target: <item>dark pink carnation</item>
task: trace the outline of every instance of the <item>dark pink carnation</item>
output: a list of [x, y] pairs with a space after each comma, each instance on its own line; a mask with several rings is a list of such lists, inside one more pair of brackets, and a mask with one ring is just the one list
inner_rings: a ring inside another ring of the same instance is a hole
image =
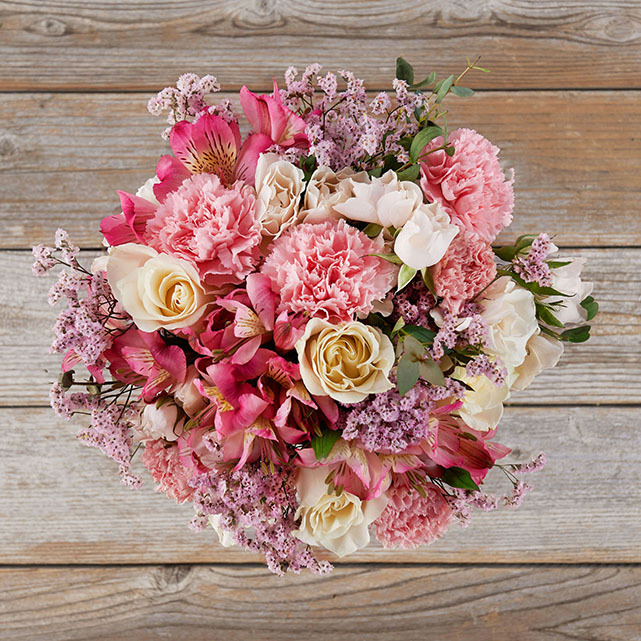
[[150, 471], [154, 480], [158, 483], [157, 490], [163, 492], [180, 503], [190, 500], [195, 490], [187, 484], [192, 474], [180, 461], [179, 454], [179, 448], [174, 444], [169, 445], [163, 439], [146, 441], [141, 459], [146, 468]]
[[[448, 142], [454, 146], [455, 152], [450, 158], [442, 149], [429, 154], [421, 165], [421, 187], [428, 200], [439, 202], [458, 226], [473, 232], [488, 242], [492, 242], [501, 230], [511, 223], [514, 199], [512, 186], [513, 178], [506, 180], [498, 159], [499, 149], [474, 130], [458, 128], [449, 135]], [[426, 147], [425, 151], [436, 148], [443, 144], [443, 137], [438, 137]]]
[[474, 234], [466, 231], [462, 230], [453, 240], [443, 258], [432, 269], [432, 275], [437, 295], [443, 298], [445, 307], [455, 316], [459, 314], [464, 304], [484, 289], [494, 279], [497, 270], [493, 252], [489, 244]]
[[228, 188], [223, 185], [216, 174], [197, 174], [184, 181], [177, 190], [169, 194], [146, 225], [145, 238], [148, 244], [158, 251], [191, 261], [198, 267], [201, 278], [210, 286], [220, 286], [232, 283], [239, 284], [252, 271], [259, 257], [259, 247], [261, 240], [261, 225], [255, 214], [255, 196], [252, 188], [237, 182]]
[[346, 321], [352, 319], [355, 313], [367, 314], [371, 311], [373, 302], [382, 299], [393, 284], [395, 269], [391, 264], [370, 254], [383, 253], [383, 240], [370, 238], [343, 220], [313, 224], [303, 224], [292, 228], [275, 241], [273, 247], [262, 268], [262, 272], [270, 278], [272, 289], [280, 295], [281, 301], [279, 311], [303, 312], [332, 321]]
[[417, 490], [402, 486], [393, 486], [388, 490], [387, 495], [389, 500], [385, 510], [375, 522], [377, 539], [386, 547], [415, 548], [423, 544], [429, 544], [443, 535], [448, 528], [453, 518], [453, 511], [439, 488], [433, 484], [429, 483], [424, 486], [425, 498]]

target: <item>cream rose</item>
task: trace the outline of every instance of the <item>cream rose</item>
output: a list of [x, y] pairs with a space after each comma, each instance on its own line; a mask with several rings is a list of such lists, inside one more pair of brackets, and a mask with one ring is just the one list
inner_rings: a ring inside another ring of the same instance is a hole
[[451, 224], [449, 216], [438, 202], [427, 205], [422, 205], [414, 211], [411, 218], [404, 224], [394, 243], [394, 252], [408, 266], [418, 270], [434, 265], [442, 259], [450, 244], [459, 231], [456, 225]]
[[324, 222], [328, 219], [339, 219], [344, 217], [337, 211], [336, 207], [350, 198], [353, 194], [353, 185], [357, 183], [366, 183], [369, 179], [366, 172], [355, 173], [348, 168], [335, 172], [328, 167], [321, 165], [315, 170], [307, 184], [303, 208], [300, 214], [300, 219], [308, 223], [317, 223]]
[[512, 385], [512, 389], [518, 390], [522, 390], [528, 387], [536, 376], [543, 370], [555, 367], [564, 351], [563, 343], [556, 339], [544, 335], [539, 332], [534, 334], [529, 340], [526, 346], [526, 357], [522, 364], [516, 368], [515, 373], [516, 379]]
[[295, 345], [299, 358], [301, 376], [306, 387], [313, 395], [328, 396], [343, 403], [354, 403], [362, 400], [372, 393], [381, 393], [394, 387], [387, 377], [395, 361], [394, 348], [389, 338], [378, 329], [356, 321], [347, 322], [334, 325], [322, 319], [314, 318], [308, 322], [303, 335]]
[[291, 163], [282, 159], [276, 153], [265, 153], [260, 156], [257, 164], [255, 178], [255, 186], [257, 195], [256, 204], [257, 217], [261, 222], [263, 227], [262, 232], [264, 236], [276, 238], [288, 227], [295, 223], [299, 214], [300, 198], [304, 188], [304, 174], [302, 170]]
[[184, 430], [184, 415], [173, 401], [166, 400], [166, 402], [160, 404], [154, 403], [146, 405], [142, 413], [140, 425], [134, 428], [135, 436], [137, 441], [155, 440], [162, 438], [168, 441], [176, 441]]
[[463, 367], [455, 367], [452, 377], [469, 385], [472, 389], [466, 390], [462, 406], [458, 411], [464, 422], [473, 429], [479, 431], [486, 431], [496, 428], [503, 415], [503, 404], [510, 396], [510, 383], [514, 376], [508, 376], [509, 382], [499, 387], [487, 377], [483, 375], [472, 377], [467, 376]]
[[203, 314], [210, 299], [201, 285], [197, 270], [189, 262], [164, 254], [160, 254], [150, 247], [132, 243], [127, 243], [111, 249], [106, 268], [109, 284], [116, 298], [141, 331], [151, 332], [163, 328], [170, 330], [190, 326], [197, 322]]
[[302, 468], [299, 472], [297, 487], [300, 504], [295, 517], [301, 521], [299, 529], [292, 532], [298, 539], [310, 545], [319, 545], [342, 557], [366, 546], [370, 540], [369, 525], [378, 518], [387, 505], [387, 498], [384, 494], [373, 500], [363, 501], [353, 494], [343, 491], [340, 495], [328, 494], [328, 487], [325, 483], [327, 468]]
[[335, 209], [348, 219], [381, 225], [383, 227], [401, 228], [423, 204], [423, 194], [419, 186], [412, 182], [399, 180], [397, 174], [393, 171], [388, 171], [380, 178], [372, 177], [369, 182], [364, 183], [350, 180], [353, 196], [342, 203], [335, 205]]
[[508, 368], [515, 368], [522, 364], [526, 356], [526, 347], [529, 340], [538, 330], [534, 298], [530, 292], [519, 286], [508, 276], [504, 276], [498, 279], [487, 288], [479, 302], [482, 309], [481, 314], [488, 325], [491, 344], [487, 351], [501, 359]]

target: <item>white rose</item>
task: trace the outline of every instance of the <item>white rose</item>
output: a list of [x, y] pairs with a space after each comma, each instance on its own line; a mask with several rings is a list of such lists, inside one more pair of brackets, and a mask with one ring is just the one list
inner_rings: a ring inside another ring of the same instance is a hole
[[163, 328], [168, 330], [191, 326], [201, 318], [210, 300], [200, 282], [198, 272], [192, 264], [184, 260], [160, 253], [149, 247], [133, 243], [128, 243], [112, 248], [107, 261], [107, 273], [109, 284], [116, 298], [127, 313], [131, 315], [137, 327], [143, 331], [150, 332]]
[[464, 422], [473, 429], [479, 431], [486, 431], [496, 428], [503, 415], [503, 404], [510, 396], [510, 383], [514, 376], [508, 376], [508, 383], [498, 386], [487, 377], [483, 375], [472, 377], [467, 376], [463, 367], [456, 367], [452, 376], [473, 388], [472, 390], [466, 390], [462, 406], [458, 411]]
[[297, 487], [300, 504], [295, 517], [302, 520], [299, 529], [292, 532], [298, 539], [310, 545], [319, 545], [342, 557], [368, 545], [370, 539], [369, 525], [378, 518], [387, 505], [387, 498], [384, 494], [373, 500], [363, 501], [353, 494], [343, 491], [340, 495], [328, 494], [328, 487], [325, 483], [327, 469], [323, 467], [309, 469], [303, 467], [299, 472]]
[[530, 292], [519, 286], [509, 276], [503, 276], [498, 279], [485, 290], [483, 297], [479, 302], [482, 309], [481, 314], [489, 326], [489, 334], [491, 345], [487, 351], [501, 359], [506, 366], [515, 368], [522, 364], [526, 356], [526, 347], [529, 340], [538, 330], [534, 298]]
[[512, 389], [518, 390], [522, 390], [528, 387], [532, 381], [542, 370], [555, 367], [564, 351], [563, 343], [556, 339], [544, 335], [540, 333], [535, 333], [529, 340], [526, 346], [527, 354], [525, 359], [521, 365], [517, 367], [515, 371], [516, 379], [512, 385]]
[[366, 183], [351, 181], [351, 187], [354, 195], [343, 203], [335, 205], [335, 209], [348, 219], [381, 225], [383, 227], [401, 228], [423, 204], [423, 193], [418, 185], [409, 181], [400, 181], [395, 171], [388, 171], [381, 178], [373, 177]]
[[545, 299], [545, 302], [560, 301], [560, 305], [553, 308], [553, 313], [558, 320], [565, 325], [572, 324], [583, 324], [587, 318], [587, 311], [579, 304], [592, 293], [594, 283], [581, 281], [580, 274], [587, 259], [584, 258], [569, 259], [569, 265], [552, 269], [552, 287], [558, 291], [569, 296], [561, 298], [552, 296]]
[[157, 403], [147, 404], [142, 412], [140, 425], [135, 428], [136, 436], [137, 441], [155, 440], [162, 438], [168, 441], [176, 441], [184, 430], [184, 417], [175, 403], [168, 401], [164, 401], [159, 407]]
[[301, 376], [306, 387], [311, 394], [321, 396], [328, 396], [342, 403], [355, 403], [365, 399], [370, 393], [381, 393], [394, 387], [387, 377], [395, 361], [394, 348], [389, 338], [377, 328], [365, 325], [355, 320], [335, 325], [318, 318], [313, 318], [308, 322], [304, 333], [295, 346], [298, 353]]
[[450, 244], [459, 231], [457, 226], [452, 224], [448, 215], [438, 202], [427, 205], [422, 205], [414, 211], [413, 215], [403, 226], [395, 241], [394, 252], [408, 266], [418, 270], [434, 265], [442, 259]]
[[214, 514], [209, 517], [209, 523], [215, 531], [219, 539], [219, 541], [222, 546], [227, 548], [236, 545], [234, 538], [233, 533], [223, 528], [220, 523], [222, 518], [220, 514]]
[[195, 386], [194, 381], [199, 378], [199, 374], [195, 367], [192, 365], [188, 367], [185, 382], [177, 387], [174, 391], [174, 397], [180, 404], [187, 415], [193, 417], [209, 403], [204, 399], [197, 387]]
[[314, 172], [308, 182], [302, 211], [300, 213], [300, 219], [307, 223], [317, 223], [324, 222], [329, 219], [339, 219], [343, 217], [336, 209], [337, 205], [344, 202], [353, 195], [353, 184], [358, 183], [368, 182], [369, 178], [366, 172], [360, 172], [356, 174], [348, 168], [335, 172], [328, 167], [321, 165]]
[[275, 153], [264, 153], [259, 158], [256, 169], [255, 180], [255, 186], [257, 195], [256, 204], [257, 216], [263, 226], [262, 232], [264, 236], [276, 238], [288, 227], [296, 222], [299, 211], [300, 199], [304, 186], [304, 172], [290, 162], [283, 160]]

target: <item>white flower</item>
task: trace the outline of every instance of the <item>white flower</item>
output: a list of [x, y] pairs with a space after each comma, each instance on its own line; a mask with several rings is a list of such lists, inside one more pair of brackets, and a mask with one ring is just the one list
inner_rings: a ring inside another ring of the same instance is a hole
[[185, 381], [174, 390], [174, 398], [182, 407], [184, 411], [188, 416], [193, 417], [209, 403], [203, 397], [198, 389], [194, 384], [195, 380], [199, 379], [199, 374], [194, 365], [190, 365], [187, 370]]
[[383, 227], [401, 228], [423, 204], [423, 193], [418, 185], [409, 181], [400, 181], [395, 171], [388, 171], [381, 178], [373, 177], [366, 183], [351, 181], [351, 187], [354, 196], [334, 208], [348, 219], [377, 224]]
[[143, 331], [150, 332], [163, 328], [168, 330], [191, 326], [201, 318], [210, 300], [200, 282], [198, 273], [194, 266], [187, 261], [165, 254], [160, 254], [150, 247], [132, 243], [127, 243], [111, 249], [107, 263], [107, 273], [109, 284], [116, 298], [127, 313], [131, 315], [137, 327]]
[[335, 325], [318, 318], [312, 318], [307, 324], [304, 334], [295, 345], [299, 357], [300, 373], [306, 387], [311, 394], [321, 396], [328, 396], [342, 403], [353, 403], [361, 401], [372, 393], [381, 393], [394, 387], [387, 377], [395, 361], [394, 348], [389, 338], [377, 328], [355, 321], [346, 322]]
[[175, 403], [171, 401], [167, 401], [160, 404], [156, 403], [147, 404], [142, 412], [140, 425], [135, 427], [134, 430], [137, 441], [155, 440], [162, 438], [168, 441], [176, 441], [184, 430], [184, 417]]
[[160, 204], [155, 195], [153, 189], [154, 185], [160, 183], [160, 179], [156, 176], [153, 176], [146, 181], [136, 192], [136, 196], [143, 198], [151, 202], [156, 205], [160, 205]]
[[363, 501], [353, 494], [343, 491], [340, 495], [328, 494], [328, 487], [325, 483], [327, 469], [323, 467], [317, 468], [300, 468], [297, 487], [300, 504], [295, 517], [302, 520], [299, 529], [292, 532], [298, 539], [310, 545], [320, 545], [342, 557], [366, 546], [370, 540], [369, 525], [378, 518], [387, 505], [387, 497], [383, 494], [375, 499]]
[[503, 404], [510, 396], [510, 383], [514, 376], [508, 376], [508, 383], [498, 386], [484, 375], [472, 377], [467, 376], [463, 367], [456, 367], [452, 376], [473, 388], [472, 390], [466, 390], [462, 406], [458, 411], [464, 422], [470, 427], [478, 431], [486, 431], [496, 428], [503, 416]]
[[227, 548], [236, 545], [234, 540], [233, 533], [223, 528], [220, 523], [222, 518], [220, 514], [214, 514], [209, 517], [209, 523], [215, 531], [219, 539], [219, 541], [222, 546]]
[[276, 153], [264, 153], [259, 158], [256, 169], [255, 180], [255, 186], [257, 195], [256, 204], [256, 213], [263, 226], [262, 232], [264, 236], [276, 238], [288, 227], [296, 223], [299, 212], [300, 198], [304, 188], [304, 174], [302, 170], [291, 163], [280, 159]]
[[501, 359], [508, 368], [515, 368], [522, 364], [526, 356], [526, 347], [529, 340], [538, 330], [534, 298], [530, 292], [519, 286], [509, 276], [503, 276], [498, 279], [485, 290], [483, 297], [479, 302], [482, 309], [481, 314], [489, 326], [489, 334], [491, 345], [487, 351]]
[[535, 333], [529, 340], [526, 346], [527, 354], [525, 359], [521, 365], [517, 367], [515, 371], [516, 379], [512, 385], [512, 389], [518, 390], [522, 390], [528, 387], [532, 381], [542, 370], [555, 367], [564, 351], [563, 343], [556, 339], [544, 335], [540, 333]]
[[459, 231], [457, 226], [451, 224], [449, 216], [438, 202], [427, 205], [423, 205], [416, 209], [411, 217], [403, 226], [395, 241], [394, 252], [408, 266], [418, 270], [434, 265], [442, 259], [450, 244]]
[[337, 210], [336, 206], [350, 198], [353, 194], [353, 185], [369, 181], [366, 171], [355, 174], [349, 167], [336, 172], [326, 166], [321, 165], [314, 172], [308, 182], [302, 211], [299, 218], [307, 223], [319, 223], [331, 219], [339, 219], [343, 217]]
[[587, 259], [584, 258], [569, 259], [569, 265], [552, 269], [552, 287], [558, 291], [569, 296], [561, 298], [553, 296], [546, 298], [544, 302], [560, 301], [561, 305], [554, 307], [552, 311], [555, 317], [564, 325], [573, 324], [583, 324], [587, 318], [587, 311], [579, 304], [592, 293], [594, 283], [581, 281], [580, 274]]

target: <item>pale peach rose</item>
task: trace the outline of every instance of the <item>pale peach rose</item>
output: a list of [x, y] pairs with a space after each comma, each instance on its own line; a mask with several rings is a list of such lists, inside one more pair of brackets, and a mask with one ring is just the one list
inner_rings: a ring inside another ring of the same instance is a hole
[[304, 188], [304, 174], [302, 170], [291, 163], [282, 159], [276, 153], [264, 153], [259, 158], [256, 169], [255, 180], [257, 217], [262, 225], [262, 234], [267, 237], [276, 238], [288, 227], [296, 223], [299, 214], [300, 198]]
[[107, 273], [109, 284], [116, 298], [141, 331], [151, 332], [163, 328], [170, 330], [193, 325], [202, 317], [211, 298], [206, 293], [200, 282], [198, 273], [194, 266], [187, 261], [165, 254], [160, 254], [150, 247], [132, 243], [127, 243], [111, 249], [107, 263]]
[[197, 388], [194, 383], [199, 377], [199, 373], [192, 364], [187, 369], [185, 381], [174, 390], [174, 397], [182, 407], [184, 411], [188, 416], [193, 417], [208, 404], [208, 400], [204, 399], [200, 392]]
[[153, 403], [145, 405], [141, 418], [140, 424], [134, 428], [135, 441], [139, 441], [156, 440], [162, 438], [168, 441], [176, 441], [183, 432], [185, 419], [184, 415], [176, 404], [169, 400], [164, 399], [159, 403]]
[[306, 387], [313, 395], [328, 396], [342, 403], [353, 403], [361, 401], [370, 394], [383, 392], [393, 387], [388, 377], [395, 360], [394, 348], [389, 338], [377, 328], [355, 321], [333, 324], [319, 318], [313, 318], [308, 322], [304, 333], [295, 346], [298, 353], [301, 376]]
[[322, 468], [300, 468], [297, 487], [300, 504], [295, 517], [301, 520], [299, 528], [291, 533], [306, 544], [321, 546], [342, 557], [366, 546], [370, 541], [369, 525], [379, 517], [387, 505], [387, 498], [385, 494], [368, 501], [361, 500], [355, 495], [345, 491], [339, 495], [328, 493], [328, 487], [325, 482], [328, 470]]

